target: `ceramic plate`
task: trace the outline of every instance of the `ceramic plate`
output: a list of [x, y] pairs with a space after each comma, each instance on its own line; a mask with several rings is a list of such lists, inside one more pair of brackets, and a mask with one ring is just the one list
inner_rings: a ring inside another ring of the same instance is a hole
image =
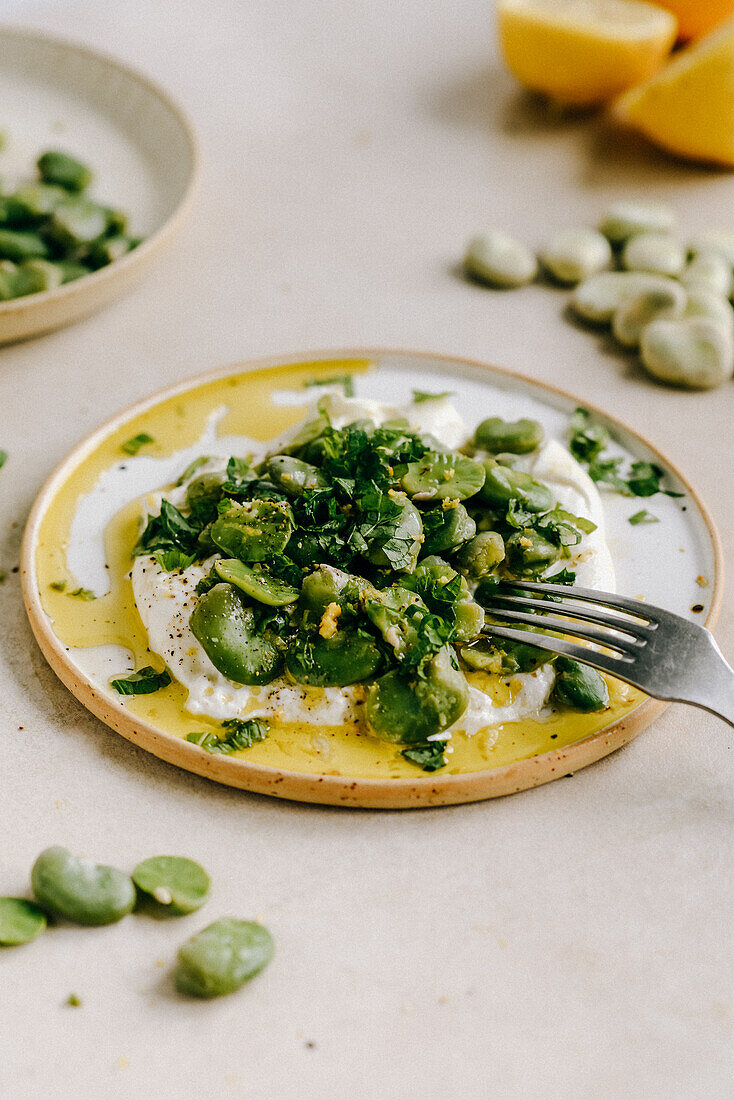
[[193, 200], [197, 175], [197, 149], [191, 127], [179, 107], [151, 81], [113, 59], [83, 47], [34, 32], [6, 28], [0, 29], [0, 97], [5, 144], [0, 154], [0, 175], [6, 185], [32, 176], [36, 157], [46, 148], [61, 148], [78, 156], [94, 169], [95, 180], [89, 194], [129, 213], [131, 233], [146, 237], [143, 243], [126, 257], [60, 288], [0, 303], [0, 344], [25, 338], [71, 323], [105, 305], [141, 278], [184, 222]]
[[[308, 383], [350, 374], [358, 396], [399, 404], [411, 399], [411, 390], [450, 392], [470, 428], [487, 415], [537, 417], [550, 435], [563, 440], [578, 399], [494, 367], [451, 358], [400, 352], [359, 350], [322, 355], [307, 362], [295, 357], [240, 365], [183, 382], [121, 413], [76, 447], [51, 477], [36, 500], [25, 534], [22, 558], [24, 595], [33, 631], [52, 668], [85, 706], [117, 732], [170, 763], [233, 786], [294, 799], [351, 806], [402, 807], [449, 804], [501, 795], [544, 783], [598, 760], [637, 735], [665, 706], [622, 688], [614, 723], [597, 714], [560, 718], [525, 729], [510, 724], [475, 736], [458, 738], [446, 769], [429, 776], [364, 734], [272, 736], [237, 757], [211, 755], [185, 740], [186, 733], [207, 728], [207, 722], [185, 711], [185, 690], [176, 683], [150, 696], [122, 697], [109, 686], [109, 679], [150, 662], [146, 637], [132, 603], [130, 582], [126, 579], [140, 506], [124, 507], [131, 499], [175, 480], [191, 459], [209, 451], [227, 451], [226, 437], [241, 434], [265, 441], [301, 419], [303, 403], [314, 395]], [[678, 499], [660, 494], [645, 502], [604, 492], [608, 536], [620, 593], [639, 597], [711, 626], [720, 603], [721, 573], [719, 542], [705, 508], [679, 471], [640, 437], [603, 413], [591, 410], [612, 434], [614, 452], [627, 458], [654, 461], [666, 469], [668, 487], [685, 494]], [[131, 458], [120, 449], [123, 442], [143, 431], [155, 440]], [[628, 518], [645, 504], [660, 522], [631, 526]], [[94, 601], [71, 595], [79, 589], [96, 593]]]

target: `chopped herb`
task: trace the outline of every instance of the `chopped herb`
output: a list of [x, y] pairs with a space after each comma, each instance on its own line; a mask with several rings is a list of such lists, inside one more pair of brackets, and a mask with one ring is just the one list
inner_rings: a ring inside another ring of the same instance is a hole
[[150, 694], [170, 684], [171, 680], [170, 674], [165, 669], [161, 672], [157, 672], [152, 666], [147, 666], [125, 677], [110, 680], [111, 686], [119, 693], [123, 695], [129, 695]]
[[195, 473], [199, 469], [209, 461], [209, 456], [200, 456], [192, 461], [186, 468], [175, 483], [177, 487], [179, 487], [192, 478]]
[[222, 725], [227, 732], [226, 738], [220, 738], [215, 734], [204, 731], [192, 732], [186, 736], [186, 740], [197, 745], [210, 753], [228, 755], [238, 751], [244, 750], [265, 739], [269, 733], [269, 723], [260, 719], [241, 720], [237, 718], [223, 721]]
[[414, 763], [427, 772], [434, 772], [446, 766], [445, 748], [447, 742], [440, 740], [415, 744], [410, 748], [401, 751], [400, 755]]
[[70, 993], [66, 1001], [66, 1004], [73, 1007], [79, 1007], [83, 1004], [80, 998], [76, 993]]
[[50, 583], [49, 587], [53, 590], [60, 593], [65, 591], [66, 587], [66, 581], [55, 581]]
[[353, 376], [348, 374], [336, 375], [321, 379], [315, 379], [307, 380], [304, 384], [304, 388], [331, 385], [341, 385], [343, 392], [346, 397], [354, 397], [355, 393]]
[[180, 569], [187, 569], [196, 559], [196, 554], [187, 554], [177, 548], [172, 548], [167, 550], [161, 549], [154, 552], [153, 556], [157, 562], [165, 571], [170, 572]]
[[658, 518], [645, 509], [643, 509], [628, 517], [628, 521], [631, 525], [636, 526], [642, 524], [656, 523], [659, 522]]
[[427, 392], [416, 390], [412, 390], [413, 402], [416, 404], [448, 397], [452, 395], [452, 391], [447, 391], [436, 393]]
[[573, 455], [580, 461], [587, 463], [590, 477], [596, 483], [606, 485], [625, 496], [650, 497], [660, 492], [671, 497], [680, 497], [684, 494], [665, 489], [660, 484], [666, 473], [659, 465], [645, 461], [631, 462], [628, 477], [623, 476], [624, 459], [620, 457], [603, 458], [602, 452], [609, 440], [609, 433], [601, 426], [590, 423], [590, 415], [587, 410], [577, 408], [571, 418], [569, 447]]
[[78, 598], [87, 601], [96, 600], [97, 596], [91, 589], [80, 587], [68, 593], [69, 596]]
[[148, 522], [133, 550], [133, 556], [151, 554], [157, 550], [178, 549], [190, 554], [196, 546], [201, 528], [193, 525], [167, 499], [161, 501], [161, 510], [159, 515], [148, 518]]
[[546, 575], [545, 580], [551, 583], [570, 586], [575, 584], [576, 578], [575, 572], [564, 567], [564, 568], [555, 573], [550, 575]]
[[154, 442], [154, 438], [144, 431], [131, 438], [121, 444], [121, 450], [127, 454], [132, 456], [136, 455], [143, 446]]
[[570, 427], [569, 450], [580, 461], [589, 462], [597, 457], [609, 441], [609, 433], [603, 426], [590, 423], [590, 415], [588, 411], [582, 408], [577, 408], [572, 417]]
[[0, 449], [0, 469], [4, 465], [7, 460], [8, 456], [7, 451]]

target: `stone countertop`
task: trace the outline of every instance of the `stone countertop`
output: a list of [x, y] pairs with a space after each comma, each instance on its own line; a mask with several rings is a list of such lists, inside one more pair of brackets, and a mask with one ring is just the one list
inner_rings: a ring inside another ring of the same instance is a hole
[[[1, 676], [0, 892], [23, 893], [34, 856], [53, 842], [127, 868], [153, 852], [179, 852], [200, 860], [213, 875], [213, 898], [203, 913], [176, 923], [137, 918], [103, 930], [58, 927], [32, 945], [0, 953], [0, 1095], [9, 1098], [245, 1097], [392, 1100], [458, 1097], [731, 1097], [734, 1042], [731, 833], [734, 816], [734, 732], [705, 713], [675, 706], [628, 747], [586, 770], [537, 790], [484, 804], [410, 812], [349, 812], [277, 801], [219, 787], [160, 762], [122, 740], [83, 710], [49, 670], [26, 625], [17, 573], [21, 529], [35, 495], [55, 463], [96, 424], [147, 393], [206, 368], [263, 355], [362, 345], [413, 348], [489, 360], [566, 388], [628, 422], [676, 461], [707, 500], [731, 561], [734, 529], [730, 443], [734, 387], [692, 395], [653, 385], [630, 358], [562, 319], [564, 295], [538, 286], [507, 295], [482, 291], [456, 277], [465, 239], [485, 224], [498, 223], [537, 246], [551, 228], [597, 219], [608, 200], [640, 194], [669, 201], [692, 230], [731, 225], [733, 177], [678, 164], [594, 117], [551, 118], [503, 72], [494, 53], [491, 6], [476, 0], [457, 6], [381, 0], [250, 0], [131, 1], [122, 8], [92, 0], [12, 8], [9, 18], [104, 48], [156, 77], [189, 110], [203, 145], [203, 187], [191, 222], [146, 283], [104, 312], [72, 328], [0, 351], [0, 444], [11, 456], [0, 474]], [[218, 1002], [197, 1003], [175, 996], [169, 976], [176, 948], [186, 935], [222, 913], [263, 918], [277, 939], [277, 959], [248, 989]], [[734, 654], [734, 620], [727, 596], [716, 634], [725, 653]], [[74, 991], [83, 1005], [64, 1005]]]

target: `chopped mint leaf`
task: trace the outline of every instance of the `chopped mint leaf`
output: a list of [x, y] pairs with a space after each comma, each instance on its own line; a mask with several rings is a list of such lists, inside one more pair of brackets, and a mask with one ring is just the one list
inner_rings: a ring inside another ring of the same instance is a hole
[[87, 601], [91, 601], [97, 598], [96, 594], [90, 589], [81, 587], [69, 592], [68, 595]]
[[577, 408], [572, 416], [569, 431], [570, 435], [569, 448], [574, 457], [579, 461], [590, 462], [600, 454], [609, 441], [609, 434], [603, 426], [590, 423], [590, 415], [588, 411], [582, 408]]
[[645, 509], [643, 509], [627, 518], [629, 523], [634, 526], [647, 523], [655, 523], [660, 522], [658, 518]]
[[447, 742], [440, 740], [417, 743], [410, 748], [401, 751], [400, 755], [414, 763], [427, 772], [434, 772], [446, 766], [445, 747]]
[[120, 448], [127, 454], [133, 456], [137, 454], [141, 447], [154, 442], [154, 438], [147, 433], [142, 432], [122, 443]]
[[70, 993], [66, 1001], [66, 1004], [73, 1007], [79, 1007], [83, 1004], [80, 998], [76, 993]]
[[304, 384], [304, 388], [308, 388], [317, 386], [336, 385], [341, 385], [343, 392], [346, 397], [354, 397], [355, 393], [353, 379], [351, 375], [346, 374], [342, 375], [338, 375], [325, 378], [307, 380]]
[[0, 469], [4, 465], [7, 460], [8, 456], [7, 451], [0, 449]]
[[412, 391], [413, 402], [417, 404], [425, 402], [444, 398], [452, 396], [452, 391], [445, 391], [437, 393], [415, 390]]
[[60, 593], [65, 591], [66, 587], [66, 581], [55, 581], [50, 583], [49, 587], [53, 590]]
[[631, 463], [628, 477], [623, 476], [624, 459], [620, 457], [603, 458], [602, 453], [609, 440], [609, 434], [603, 426], [591, 424], [589, 411], [577, 407], [571, 419], [569, 449], [578, 461], [587, 463], [590, 477], [596, 483], [608, 486], [623, 495], [628, 496], [646, 497], [655, 495], [659, 492], [671, 497], [680, 497], [684, 494], [664, 489], [661, 483], [665, 475], [664, 469], [657, 464], [639, 460]]
[[172, 548], [167, 550], [163, 549], [156, 550], [152, 555], [164, 571], [171, 572], [180, 569], [187, 569], [196, 559], [196, 554], [188, 554], [177, 548]]
[[110, 680], [111, 685], [118, 693], [125, 695], [150, 694], [170, 684], [171, 680], [170, 674], [165, 669], [161, 672], [157, 672], [152, 666], [146, 666], [125, 677]]
[[197, 745], [210, 753], [228, 755], [249, 748], [254, 744], [264, 740], [269, 735], [269, 725], [265, 720], [257, 719], [241, 720], [237, 718], [223, 721], [222, 726], [227, 732], [227, 737], [221, 738], [214, 733], [203, 731], [192, 732], [186, 736], [186, 740]]
[[133, 550], [133, 556], [148, 554], [160, 549], [166, 550], [175, 548], [187, 553], [194, 552], [202, 526], [194, 526], [165, 497], [161, 503], [160, 515], [148, 517], [148, 522]]

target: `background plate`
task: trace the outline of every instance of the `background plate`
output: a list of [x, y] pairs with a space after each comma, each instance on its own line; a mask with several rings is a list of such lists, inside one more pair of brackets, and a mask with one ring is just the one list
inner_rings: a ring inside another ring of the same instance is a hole
[[[538, 417], [550, 435], [563, 439], [578, 399], [494, 367], [451, 358], [414, 353], [358, 349], [311, 356], [294, 356], [235, 366], [183, 382], [123, 412], [78, 445], [51, 476], [36, 501], [25, 532], [22, 559], [23, 593], [32, 628], [49, 664], [83, 704], [116, 731], [168, 762], [233, 786], [300, 800], [351, 806], [404, 807], [458, 803], [514, 792], [563, 776], [610, 753], [641, 731], [666, 705], [648, 699], [611, 726], [555, 751], [534, 755], [520, 752], [510, 763], [469, 773], [376, 779], [314, 771], [293, 771], [241, 758], [207, 755], [160, 723], [143, 720], [130, 712], [107, 682], [112, 669], [105, 649], [73, 649], [59, 641], [48, 609], [47, 583], [39, 586], [39, 574], [48, 574], [48, 562], [60, 547], [43, 544], [43, 517], [63, 494], [74, 507], [73, 476], [81, 468], [109, 477], [105, 516], [97, 514], [97, 531], [131, 497], [175, 479], [183, 462], [168, 451], [121, 460], [119, 443], [142, 429], [181, 416], [175, 451], [191, 446], [191, 457], [200, 451], [197, 440], [213, 411], [231, 394], [228, 413], [218, 429], [222, 435], [236, 431], [263, 439], [275, 434], [262, 417], [263, 407], [282, 429], [301, 415], [294, 405], [304, 380], [354, 369], [357, 395], [399, 404], [410, 399], [411, 389], [452, 390], [455, 403], [471, 427], [487, 415]], [[604, 493], [609, 539], [620, 593], [639, 596], [711, 627], [720, 602], [722, 569], [718, 538], [704, 505], [672, 464], [632, 431], [597, 410], [591, 411], [612, 432], [614, 450], [628, 458], [655, 461], [666, 468], [670, 487], [686, 494], [680, 500], [661, 495], [654, 497], [654, 511], [660, 523], [631, 527], [628, 516], [650, 502]], [[83, 585], [105, 584], [101, 537], [75, 556], [72, 565], [76, 580]], [[131, 468], [135, 468], [136, 488], [130, 489]]]
[[188, 120], [167, 94], [148, 79], [115, 60], [81, 46], [38, 33], [0, 28], [0, 101], [3, 105], [2, 124], [8, 140], [0, 155], [0, 175], [5, 186], [33, 175], [35, 160], [45, 148], [62, 148], [87, 162], [96, 174], [90, 195], [129, 213], [131, 233], [147, 238], [137, 249], [113, 264], [54, 290], [0, 303], [0, 344], [28, 337], [71, 323], [103, 306], [142, 277], [182, 225], [193, 201], [198, 170], [196, 142]]

